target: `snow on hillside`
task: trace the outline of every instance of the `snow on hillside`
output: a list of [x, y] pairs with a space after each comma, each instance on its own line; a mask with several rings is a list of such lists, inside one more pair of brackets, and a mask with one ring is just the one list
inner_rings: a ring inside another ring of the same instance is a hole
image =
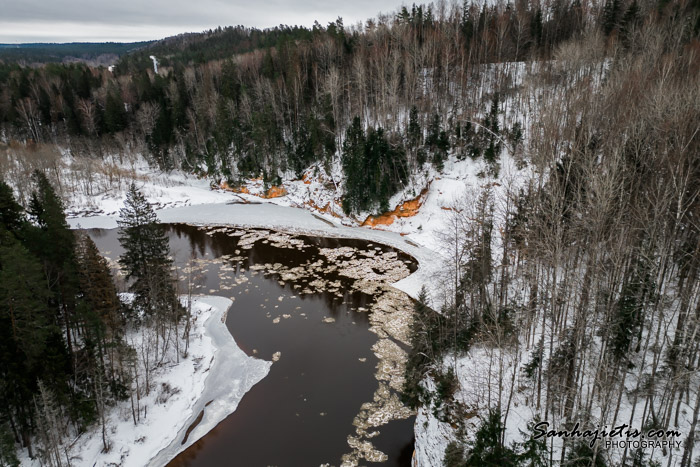
[[[120, 177], [106, 175], [96, 170], [91, 188], [81, 185], [64, 190], [64, 198], [66, 202], [66, 212], [68, 217], [76, 217], [96, 215], [106, 215], [117, 216], [123, 205], [129, 185], [133, 182], [156, 209], [207, 203], [224, 203], [234, 200], [235, 196], [222, 190], [211, 190], [211, 181], [178, 171], [173, 171], [167, 174], [149, 166], [142, 157], [137, 156], [136, 160], [126, 165], [121, 165], [116, 161], [111, 161], [118, 167], [114, 170]], [[70, 180], [70, 174], [76, 161], [69, 154], [64, 154], [61, 160], [64, 170], [63, 180]]]
[[[136, 183], [156, 209], [161, 222], [182, 222], [203, 225], [227, 225], [276, 229], [327, 236], [357, 238], [383, 243], [400, 249], [413, 256], [420, 263], [417, 272], [393, 285], [416, 299], [423, 285], [427, 288], [431, 307], [440, 309], [445, 296], [445, 278], [449, 271], [450, 252], [446, 248], [446, 240], [459, 212], [472, 209], [481, 193], [490, 189], [495, 205], [493, 243], [494, 261], [498, 262], [500, 235], [505, 205], [509, 196], [528, 183], [535, 175], [532, 167], [522, 167], [511, 156], [507, 147], [501, 151], [496, 177], [484, 159], [473, 160], [467, 156], [459, 161], [454, 153], [445, 161], [444, 170], [438, 172], [429, 164], [413, 176], [405, 188], [391, 198], [389, 204], [394, 213], [374, 220], [373, 226], [360, 227], [373, 214], [368, 212], [353, 216], [345, 215], [341, 206], [343, 187], [342, 171], [337, 160], [326, 170], [322, 164], [314, 164], [298, 179], [289, 173], [280, 186], [273, 186], [260, 180], [249, 180], [239, 187], [229, 187], [224, 183], [214, 184], [176, 171], [166, 175], [154, 173], [141, 165], [134, 170], [142, 180]], [[454, 439], [454, 430], [448, 424], [438, 421], [429, 408], [419, 410], [415, 426], [416, 446], [414, 465], [440, 465], [447, 442]], [[124, 190], [116, 190], [98, 197], [74, 196], [71, 200], [72, 226], [114, 228], [124, 196]], [[526, 111], [510, 99], [504, 100], [504, 124], [527, 121]], [[469, 368], [480, 367], [488, 360], [472, 354], [458, 360], [458, 367], [465, 370], [463, 377], [467, 378]], [[525, 419], [530, 415], [514, 413], [508, 426], [508, 436], [518, 439], [519, 432], [513, 427], [522, 426], [522, 421], [514, 422], [517, 417]], [[526, 70], [516, 65], [513, 81], [518, 83]], [[472, 395], [466, 388], [456, 395], [467, 402]], [[85, 213], [103, 215], [84, 218]], [[191, 438], [196, 439], [200, 436], [196, 430]], [[526, 129], [524, 136], [526, 142], [529, 136]]]

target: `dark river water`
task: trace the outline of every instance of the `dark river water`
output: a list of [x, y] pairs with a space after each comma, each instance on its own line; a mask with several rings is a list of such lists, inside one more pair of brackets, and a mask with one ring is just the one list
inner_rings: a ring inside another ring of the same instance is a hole
[[[169, 236], [171, 252], [178, 268], [184, 269], [196, 257], [201, 273], [189, 281], [195, 284], [194, 293], [224, 296], [235, 300], [227, 316], [226, 324], [239, 347], [249, 355], [271, 361], [275, 353], [280, 351], [280, 358], [272, 366], [268, 375], [246, 394], [233, 414], [171, 462], [169, 466], [318, 466], [322, 464], [340, 465], [342, 455], [351, 452], [346, 438], [355, 432], [353, 421], [363, 403], [371, 401], [378, 383], [374, 375], [377, 359], [371, 349], [378, 337], [369, 330], [368, 313], [364, 311], [375, 298], [350, 288], [350, 279], [331, 274], [327, 279], [341, 282], [340, 292], [299, 294], [309, 279], [281, 282], [278, 277], [250, 269], [255, 264], [278, 263], [289, 267], [324, 258], [317, 253], [319, 248], [348, 247], [394, 251], [388, 247], [357, 240], [296, 236], [307, 245], [303, 250], [272, 246], [263, 239], [256, 241], [251, 249], [241, 249], [238, 238], [221, 233], [209, 235], [197, 227], [177, 224], [163, 226]], [[384, 465], [409, 466], [413, 449], [413, 417], [403, 420], [395, 420], [379, 428], [380, 434], [371, 440], [375, 447], [388, 455], [389, 459]], [[121, 253], [116, 230], [90, 229], [88, 233], [106, 257], [116, 260]], [[411, 271], [415, 270], [415, 264], [409, 256], [398, 252]], [[180, 285], [183, 294], [187, 287], [184, 279]], [[221, 260], [227, 254], [238, 258]]]

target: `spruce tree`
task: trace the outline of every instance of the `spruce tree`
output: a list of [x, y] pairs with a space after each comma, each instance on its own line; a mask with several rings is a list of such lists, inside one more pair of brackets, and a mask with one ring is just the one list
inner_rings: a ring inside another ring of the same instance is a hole
[[621, 6], [619, 0], [607, 0], [604, 6], [602, 16], [601, 23], [603, 31], [606, 35], [610, 35], [618, 26], [619, 17], [621, 12]]
[[84, 298], [111, 335], [117, 335], [121, 333], [122, 321], [120, 314], [120, 304], [107, 262], [100, 254], [95, 244], [89, 236], [83, 234], [80, 238], [78, 244], [78, 256], [81, 288]]
[[418, 120], [418, 111], [417, 106], [413, 105], [410, 111], [409, 117], [409, 121], [407, 133], [409, 145], [414, 148], [418, 146], [422, 135], [422, 130], [420, 124]]
[[[97, 383], [104, 380], [109, 384], [112, 394], [119, 397], [123, 389], [122, 381], [114, 367], [114, 363], [119, 357], [114, 354], [124, 348], [123, 335], [124, 320], [121, 307], [107, 262], [100, 254], [93, 241], [85, 234], [81, 234], [78, 243], [78, 257], [82, 298], [79, 308], [79, 315], [84, 332], [84, 346], [92, 357], [85, 370], [94, 383], [91, 389], [93, 395], [103, 400], [102, 389]], [[100, 408], [100, 415], [104, 412]]]
[[156, 223], [157, 217], [152, 207], [132, 182], [126, 197], [125, 206], [121, 209], [118, 224], [120, 228], [119, 241], [125, 251], [119, 260], [130, 283], [129, 289], [134, 295], [134, 306], [146, 317], [164, 316], [173, 311], [177, 300], [170, 273], [172, 262], [169, 258], [168, 239]]
[[112, 89], [107, 94], [105, 105], [104, 121], [107, 133], [115, 133], [123, 130], [127, 124], [127, 113], [125, 109], [124, 104], [118, 89]]
[[31, 436], [34, 425], [34, 413], [32, 397], [37, 388], [37, 379], [40, 377], [51, 383], [62, 403], [68, 402], [71, 390], [67, 383], [70, 373], [70, 360], [59, 330], [55, 324], [49, 306], [51, 294], [47, 287], [45, 273], [39, 261], [7, 231], [0, 233], [0, 401], [0, 414], [14, 421], [14, 426], [31, 453]]
[[75, 238], [67, 223], [64, 211], [63, 202], [55, 191], [44, 173], [37, 170], [32, 175], [36, 188], [30, 199], [29, 213], [37, 227], [27, 229], [25, 245], [33, 254], [39, 258], [43, 266], [47, 284], [51, 292], [50, 305], [55, 314], [55, 322], [63, 328], [68, 351], [73, 352], [72, 332], [74, 329], [73, 316], [76, 304], [75, 299], [78, 292], [78, 282], [75, 255]]
[[23, 208], [16, 202], [12, 189], [9, 185], [2, 180], [0, 180], [0, 225], [10, 232], [17, 236], [25, 221]]
[[548, 463], [548, 452], [545, 438], [535, 439], [534, 432], [535, 432], [534, 428], [539, 421], [537, 418], [527, 424], [527, 432], [519, 430], [524, 439], [524, 440], [520, 445], [523, 451], [518, 454], [519, 465], [526, 467], [546, 467]]
[[345, 194], [343, 198], [343, 209], [348, 214], [352, 212], [361, 210], [364, 185], [366, 180], [364, 162], [365, 140], [366, 142], [365, 133], [359, 117], [355, 117], [351, 125], [347, 130], [345, 140], [343, 144], [342, 159], [343, 170], [346, 176], [346, 181]]
[[7, 423], [0, 423], [0, 465], [11, 467], [18, 467], [20, 464], [16, 454], [14, 439]]
[[420, 383], [427, 373], [430, 367], [439, 357], [442, 350], [442, 343], [438, 337], [440, 333], [436, 332], [440, 325], [439, 321], [440, 315], [431, 310], [427, 304], [428, 299], [426, 287], [422, 286], [418, 299], [414, 304], [413, 318], [410, 330], [410, 338], [411, 346], [406, 363], [402, 393], [402, 399], [404, 403], [413, 408], [418, 407], [425, 392]]
[[488, 144], [484, 152], [484, 159], [491, 164], [495, 163], [499, 157], [502, 144], [500, 138], [500, 128], [498, 116], [499, 112], [499, 102], [500, 98], [498, 93], [495, 93], [492, 99], [491, 107], [489, 112], [484, 120], [484, 125], [488, 130], [486, 137]]
[[477, 432], [466, 461], [465, 466], [483, 466], [504, 467], [517, 465], [517, 455], [514, 450], [503, 445], [501, 440], [504, 427], [501, 418], [500, 410], [493, 408], [489, 413]]

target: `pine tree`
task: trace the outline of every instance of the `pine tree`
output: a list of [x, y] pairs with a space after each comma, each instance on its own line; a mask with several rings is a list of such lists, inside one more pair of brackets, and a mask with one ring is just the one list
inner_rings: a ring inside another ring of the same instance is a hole
[[627, 48], [630, 44], [632, 34], [639, 20], [640, 9], [637, 0], [633, 0], [623, 17], [621, 21], [620, 30], [623, 42]]
[[0, 465], [10, 467], [18, 467], [20, 464], [16, 454], [15, 443], [9, 427], [7, 423], [0, 423]]
[[606, 0], [603, 10], [603, 15], [601, 23], [603, 31], [606, 35], [610, 35], [614, 29], [618, 27], [618, 23], [621, 10], [620, 0]]
[[0, 401], [0, 413], [13, 422], [13, 428], [31, 454], [31, 435], [34, 424], [34, 412], [31, 398], [36, 389], [37, 377], [51, 370], [47, 368], [46, 349], [49, 336], [58, 332], [53, 323], [47, 308], [49, 293], [47, 289], [42, 268], [37, 259], [9, 233], [0, 231]]
[[45, 332], [51, 323], [47, 316], [48, 293], [43, 276], [43, 272], [37, 260], [20, 244], [7, 233], [4, 233], [4, 237], [0, 242], [0, 309], [11, 338], [16, 346], [23, 354], [30, 366], [40, 365], [46, 338]]
[[120, 304], [107, 262], [100, 254], [94, 242], [84, 233], [79, 239], [78, 246], [78, 255], [81, 289], [85, 300], [104, 325], [108, 333], [114, 337], [121, 334], [123, 323], [120, 314]]
[[107, 133], [115, 133], [121, 131], [126, 127], [127, 121], [127, 115], [121, 95], [117, 89], [112, 89], [107, 94], [105, 106], [104, 121]]
[[355, 117], [351, 125], [347, 130], [345, 140], [343, 144], [342, 161], [343, 169], [346, 176], [346, 182], [345, 195], [343, 198], [343, 209], [348, 214], [354, 211], [358, 211], [362, 209], [362, 199], [363, 183], [366, 179], [364, 173], [365, 167], [363, 166], [364, 160], [365, 138], [365, 134], [359, 117]]
[[120, 358], [118, 354], [124, 349], [123, 335], [124, 317], [121, 312], [121, 307], [107, 262], [100, 254], [94, 243], [86, 234], [81, 234], [78, 243], [78, 257], [82, 297], [79, 315], [84, 332], [83, 343], [89, 357], [84, 371], [92, 381], [92, 387], [88, 388], [98, 403], [97, 407], [104, 426], [104, 405], [106, 396], [103, 389], [108, 386], [110, 394], [117, 398], [123, 397], [125, 389], [123, 379], [113, 365]]
[[75, 238], [67, 223], [64, 211], [63, 203], [51, 185], [44, 173], [37, 170], [32, 175], [37, 189], [33, 193], [30, 200], [29, 213], [38, 228], [28, 229], [25, 244], [42, 262], [48, 286], [52, 293], [50, 304], [55, 311], [57, 324], [63, 327], [68, 351], [73, 352], [72, 332], [74, 324], [73, 319], [76, 304], [75, 299], [78, 289], [77, 267], [75, 257]]
[[418, 120], [418, 110], [415, 105], [410, 109], [408, 129], [407, 132], [408, 140], [410, 147], [416, 147], [419, 145], [422, 134], [422, 130], [420, 124]]
[[578, 441], [567, 451], [566, 458], [562, 465], [568, 467], [608, 467], [601, 451], [594, 452], [594, 448], [591, 447], [587, 441]]
[[404, 378], [404, 385], [402, 389], [402, 401], [414, 409], [420, 405], [423, 392], [420, 383], [425, 376], [429, 365], [433, 362], [440, 350], [440, 344], [435, 331], [437, 314], [432, 311], [427, 305], [427, 291], [424, 285], [420, 291], [418, 299], [415, 303], [412, 323], [410, 330], [410, 338], [411, 346], [406, 363]]
[[486, 137], [488, 142], [488, 146], [484, 152], [484, 159], [491, 164], [494, 164], [497, 160], [500, 154], [502, 144], [499, 137], [500, 133], [500, 128], [498, 116], [499, 112], [499, 102], [500, 98], [498, 93], [495, 93], [492, 99], [490, 110], [484, 121], [484, 126], [489, 130]]
[[428, 127], [428, 133], [425, 142], [426, 146], [433, 150], [437, 147], [439, 140], [441, 128], [440, 122], [440, 118], [438, 114], [434, 114], [432, 119]]
[[527, 424], [527, 432], [519, 431], [524, 439], [524, 440], [520, 445], [523, 450], [518, 455], [518, 464], [524, 467], [546, 467], [548, 464], [547, 454], [548, 454], [545, 438], [535, 439], [534, 434], [534, 428], [539, 421], [537, 418]]

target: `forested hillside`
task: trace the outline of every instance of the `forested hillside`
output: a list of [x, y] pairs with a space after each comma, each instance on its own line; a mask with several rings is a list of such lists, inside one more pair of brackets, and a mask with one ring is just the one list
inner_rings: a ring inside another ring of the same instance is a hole
[[[577, 2], [559, 1], [549, 5], [522, 2], [489, 6], [476, 4], [405, 7], [394, 16], [368, 21], [363, 29], [347, 28], [339, 21], [309, 30], [288, 27], [266, 32], [234, 28], [174, 39], [170, 50], [167, 41], [153, 50], [123, 58], [113, 72], [79, 65], [31, 69], [5, 65], [1, 70], [2, 95], [0, 117], [6, 139], [61, 144], [70, 148], [74, 155], [119, 150], [142, 151], [164, 170], [179, 166], [196, 174], [221, 175], [234, 184], [242, 178], [262, 176], [273, 181], [289, 172], [299, 173], [316, 160], [328, 164], [343, 154], [344, 135], [355, 117], [379, 140], [376, 157], [392, 161], [399, 169], [389, 173], [376, 163], [371, 175], [397, 185], [426, 160], [438, 166], [448, 152], [461, 156], [497, 158], [496, 136], [520, 137], [522, 121], [492, 133], [481, 117], [493, 102], [514, 91], [507, 66], [488, 74], [488, 65], [527, 60], [548, 63], [560, 44], [585, 32], [600, 31], [614, 49], [625, 50], [624, 43], [631, 41], [639, 25], [675, 17], [689, 19], [693, 6], [610, 3], [606, 6]], [[154, 75], [147, 56], [163, 49], [159, 73]], [[375, 210], [385, 200], [387, 193], [377, 193], [372, 200]], [[694, 30], [691, 24], [680, 40], [687, 42]], [[348, 210], [360, 208], [351, 201]]]
[[[66, 222], [62, 204], [45, 175], [38, 171], [33, 174], [30, 207], [26, 210], [16, 203], [11, 188], [4, 182], [0, 184], [0, 303], [2, 307], [0, 350], [0, 399], [0, 463], [10, 466], [19, 465], [15, 449], [20, 445], [31, 458], [38, 458], [43, 465], [66, 465], [77, 453], [71, 452], [72, 440], [94, 425], [100, 426], [102, 447], [106, 453], [111, 449], [111, 436], [107, 431], [108, 412], [117, 402], [130, 400], [133, 423], [146, 416], [144, 400], [155, 390], [151, 374], [159, 366], [188, 354], [190, 314], [180, 303], [173, 282], [167, 239], [156, 224], [154, 211], [133, 185], [121, 213], [121, 243], [126, 250], [119, 262], [129, 283], [130, 300], [120, 301], [109, 265], [87, 234], [70, 230]], [[158, 397], [165, 402], [171, 394], [159, 387]]]
[[42, 43], [16, 44], [0, 44], [0, 63], [19, 63], [25, 65], [32, 65], [46, 63], [56, 63], [80, 61], [88, 63], [99, 62], [104, 59], [116, 60], [120, 55], [143, 48], [153, 42], [120, 43], [68, 43], [64, 44]]
[[[312, 164], [327, 173], [347, 218], [390, 211], [397, 193], [416, 195], [460, 164], [478, 166], [469, 191], [443, 209], [448, 222], [439, 234], [443, 275], [432, 282], [416, 307], [411, 350], [405, 374], [404, 401], [418, 410], [416, 464], [427, 465], [696, 465], [700, 456], [700, 378], [700, 1], [634, 0], [416, 4], [353, 28], [339, 21], [310, 28], [282, 27], [264, 31], [236, 27], [177, 37], [121, 58], [113, 71], [76, 64], [34, 68], [0, 64], [0, 174], [3, 178], [1, 284], [7, 362], [20, 353], [26, 369], [9, 367], [19, 392], [2, 387], [4, 429], [24, 445], [39, 436], [48, 405], [35, 402], [46, 393], [38, 375], [56, 382], [53, 398], [74, 426], [95, 422], [108, 398], [129, 397], [122, 385], [140, 377], [124, 366], [104, 365], [102, 352], [120, 345], [121, 330], [106, 320], [92, 339], [94, 319], [80, 304], [91, 297], [84, 280], [88, 265], [104, 276], [103, 265], [86, 262], [93, 249], [67, 234], [58, 195], [78, 191], [87, 196], [122, 183], [122, 170], [139, 155], [164, 173], [175, 169], [233, 187], [260, 177], [266, 187], [301, 178]], [[673, 449], [616, 449], [553, 437], [534, 442], [531, 435], [538, 420], [558, 430], [626, 424], [637, 429], [679, 430], [681, 444]], [[19, 293], [28, 317], [52, 316], [40, 349], [13, 320], [12, 293]], [[152, 325], [161, 337], [182, 318], [169, 289], [163, 291], [164, 314]], [[61, 255], [37, 247], [53, 230], [64, 243]], [[48, 288], [39, 278], [42, 273], [55, 279]], [[29, 206], [27, 222], [19, 204]], [[47, 351], [56, 358], [36, 360]], [[27, 177], [39, 168], [33, 185]], [[156, 74], [150, 55], [160, 62]]]

